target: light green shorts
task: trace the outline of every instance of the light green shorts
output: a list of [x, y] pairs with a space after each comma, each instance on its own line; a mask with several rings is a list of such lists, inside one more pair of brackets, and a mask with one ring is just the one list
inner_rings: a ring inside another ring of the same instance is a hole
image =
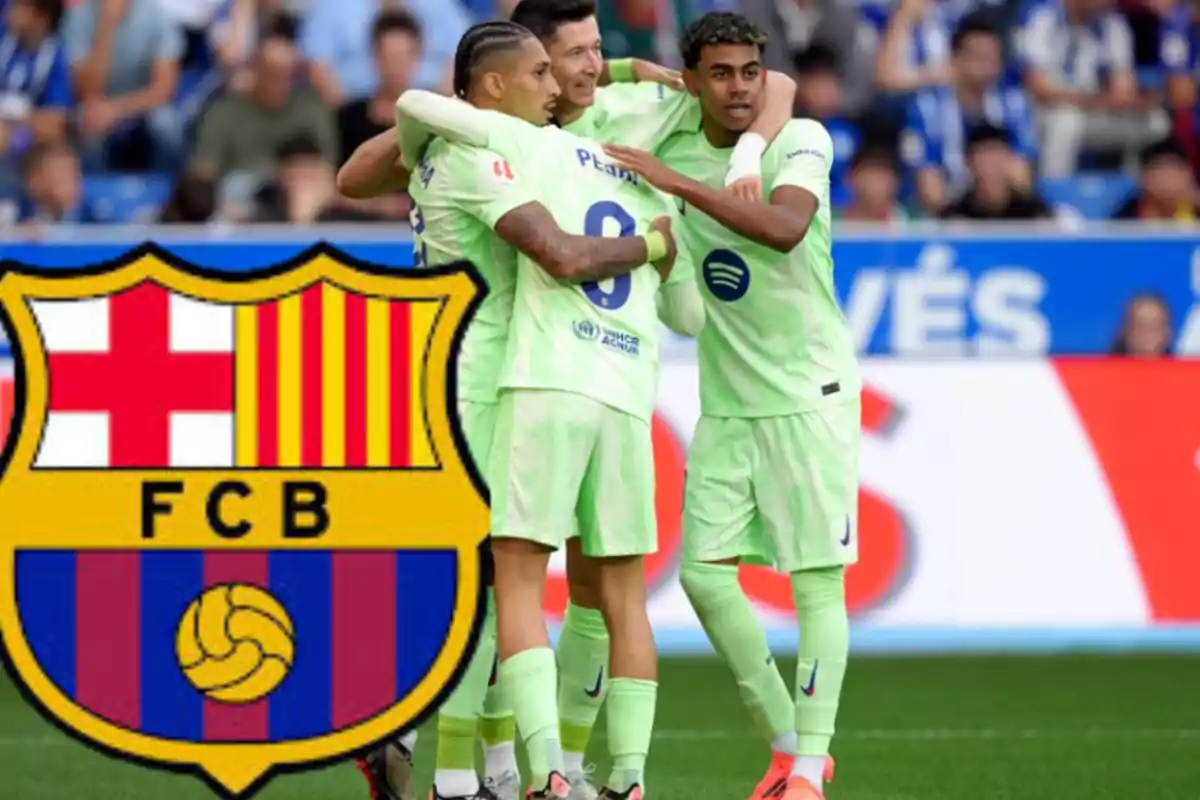
[[688, 457], [684, 504], [683, 546], [685, 559], [699, 563], [738, 558], [745, 562], [773, 565], [783, 573], [856, 563], [857, 559], [857, 503], [861, 400], [857, 398], [818, 410], [781, 417], [729, 418], [702, 416], [698, 423]]
[[564, 391], [515, 389], [501, 391], [489, 469], [493, 538], [521, 538], [559, 549], [578, 527], [583, 554], [596, 558], [651, 554], [658, 548], [654, 499], [654, 466], [650, 427], [645, 421], [579, 394]]
[[483, 479], [487, 484], [490, 455], [494, 433], [497, 405], [493, 403], [484, 403], [475, 401], [463, 400], [458, 405], [460, 424], [470, 455]]

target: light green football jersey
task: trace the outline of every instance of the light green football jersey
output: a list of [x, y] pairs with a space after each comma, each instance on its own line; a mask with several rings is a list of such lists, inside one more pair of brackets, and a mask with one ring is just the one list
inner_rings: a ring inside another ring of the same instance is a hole
[[[661, 284], [657, 270], [646, 264], [625, 275], [598, 283], [576, 284], [555, 279], [525, 255], [518, 255], [517, 284], [505, 366], [500, 383], [502, 387], [564, 390], [582, 394], [624, 412], [649, 420], [654, 407], [658, 371], [659, 331], [655, 298]], [[635, 174], [617, 168], [605, 155], [599, 143], [552, 126], [537, 127], [513, 117], [490, 113], [488, 148], [505, 157], [523, 181], [528, 181], [563, 230], [580, 236], [632, 236], [644, 234], [655, 217], [675, 215], [674, 203]], [[693, 275], [682, 248], [671, 278], [684, 281]]]
[[[690, 205], [682, 210], [683, 243], [695, 260], [706, 312], [706, 324], [698, 339], [702, 414], [726, 417], [761, 417], [793, 414], [842, 400], [862, 387], [852, 336], [835, 294], [831, 248], [830, 170], [833, 156], [831, 136], [819, 122], [807, 119], [790, 121], [763, 156], [764, 196], [781, 186], [797, 186], [817, 196], [820, 206], [803, 241], [786, 255], [738, 235]], [[671, 138], [658, 152], [663, 161], [678, 171], [715, 188], [722, 188], [732, 150], [714, 148], [699, 127]]]
[[662, 84], [644, 82], [640, 83], [617, 83], [596, 89], [594, 104], [587, 108], [579, 118], [561, 127], [577, 135], [653, 151], [678, 129], [700, 124], [700, 108], [695, 98], [684, 92], [678, 92]]
[[461, 399], [489, 403], [496, 402], [497, 387], [504, 360], [516, 281], [517, 251], [494, 232], [495, 223], [509, 211], [534, 199], [529, 184], [519, 180], [505, 159], [489, 151], [436, 139], [426, 148], [408, 188], [415, 204], [410, 216], [413, 232], [414, 262], [418, 268], [468, 260], [476, 266], [489, 289], [467, 329], [458, 363], [458, 394]]

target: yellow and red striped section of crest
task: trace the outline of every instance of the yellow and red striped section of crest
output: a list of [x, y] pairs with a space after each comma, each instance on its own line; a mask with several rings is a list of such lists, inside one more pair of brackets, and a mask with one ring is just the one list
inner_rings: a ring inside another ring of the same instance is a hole
[[409, 301], [364, 297], [322, 282], [290, 297], [259, 305], [238, 307], [236, 319], [236, 464], [240, 467], [289, 467], [294, 468], [429, 467], [437, 464], [426, 425], [423, 398], [424, 356], [440, 303], [433, 301]]

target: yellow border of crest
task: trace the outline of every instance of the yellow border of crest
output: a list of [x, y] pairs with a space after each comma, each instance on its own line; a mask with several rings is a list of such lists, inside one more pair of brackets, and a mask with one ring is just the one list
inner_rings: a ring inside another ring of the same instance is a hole
[[[27, 689], [57, 721], [94, 743], [134, 758], [178, 767], [198, 766], [230, 796], [243, 796], [260, 786], [274, 768], [310, 765], [343, 757], [383, 739], [418, 719], [451, 690], [472, 644], [479, 610], [480, 580], [478, 549], [489, 529], [488, 508], [462, 451], [451, 413], [450, 370], [455, 338], [480, 290], [465, 268], [427, 273], [372, 274], [347, 265], [332, 248], [323, 247], [268, 276], [226, 280], [193, 274], [172, 264], [169, 256], [156, 249], [134, 251], [124, 265], [96, 274], [43, 277], [11, 271], [0, 278], [0, 303], [7, 312], [22, 355], [25, 424], [19, 426], [0, 487], [0, 514], [38, 482], [31, 467], [44, 427], [48, 392], [44, 346], [27, 302], [32, 299], [74, 299], [109, 295], [150, 279], [176, 292], [212, 302], [242, 304], [270, 301], [322, 281], [371, 297], [444, 301], [426, 352], [425, 406], [432, 443], [442, 459], [437, 471], [374, 470], [370, 481], [362, 470], [321, 470], [323, 483], [366, 483], [366, 495], [389, 487], [384, 475], [400, 476], [407, 486], [403, 494], [419, 501], [433, 497], [430, 481], [444, 481], [459, 502], [446, 509], [415, 508], [402, 527], [422, 540], [403, 544], [403, 549], [437, 548], [457, 550], [459, 571], [455, 615], [447, 639], [427, 676], [400, 702], [374, 718], [346, 730], [301, 741], [273, 743], [182, 743], [125, 730], [82, 709], [56, 687], [41, 669], [25, 638], [16, 604], [14, 554], [19, 544], [82, 549], [77, 542], [50, 542], [20, 534], [20, 522], [0, 524], [0, 602], [0, 630], [11, 661]], [[53, 494], [72, 497], [67, 479], [96, 481], [95, 472], [55, 472]], [[394, 513], [386, 535], [365, 537], [357, 547], [397, 549]], [[131, 480], [172, 479], [189, 470], [131, 472]], [[262, 543], [224, 542], [197, 549], [264, 549]], [[246, 469], [211, 472], [215, 480], [246, 475]], [[272, 470], [281, 479], [302, 477], [312, 471]], [[329, 549], [329, 545], [300, 542], [295, 548]], [[31, 507], [46, 500], [44, 492], [35, 492]], [[369, 525], [373, 519], [368, 515], [359, 524]]]

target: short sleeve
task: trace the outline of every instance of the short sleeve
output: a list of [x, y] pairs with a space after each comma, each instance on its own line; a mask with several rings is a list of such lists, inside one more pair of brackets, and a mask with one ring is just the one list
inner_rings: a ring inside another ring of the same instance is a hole
[[509, 211], [536, 200], [529, 180], [516, 169], [509, 160], [494, 151], [457, 145], [447, 164], [450, 170], [444, 185], [452, 187], [453, 194], [446, 198], [463, 211], [491, 228]]
[[1021, 44], [1020, 53], [1022, 62], [1027, 66], [1048, 71], [1054, 70], [1061, 55], [1055, 53], [1054, 42], [1057, 25], [1057, 13], [1052, 7], [1042, 6], [1030, 11], [1026, 23], [1020, 33]]
[[1128, 24], [1123, 17], [1117, 14], [1111, 14], [1105, 21], [1105, 61], [1111, 71], [1128, 72], [1133, 69], [1134, 55], [1134, 48], [1132, 34]]
[[166, 11], [158, 11], [155, 56], [155, 60], [177, 62], [183, 57], [185, 46], [182, 28]]
[[789, 122], [774, 145], [780, 147], [778, 158], [779, 167], [771, 182], [772, 190], [781, 186], [794, 186], [807, 190], [823, 201], [828, 191], [833, 158], [833, 142], [828, 130], [819, 122], [809, 119]]

